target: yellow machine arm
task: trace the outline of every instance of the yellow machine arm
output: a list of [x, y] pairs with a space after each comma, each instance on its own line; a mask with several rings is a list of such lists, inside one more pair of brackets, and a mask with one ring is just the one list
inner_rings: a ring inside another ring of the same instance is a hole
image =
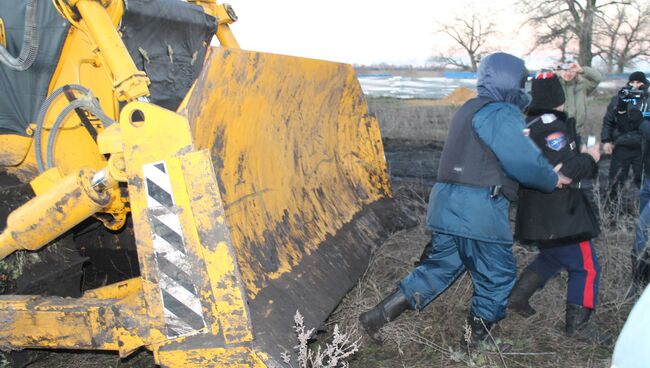
[[[0, 315], [9, 317], [8, 324], [0, 332], [0, 340], [15, 347], [51, 347], [77, 349], [118, 350], [123, 357], [144, 345], [154, 351], [156, 361], [166, 367], [203, 366], [227, 366], [243, 358], [253, 366], [264, 366], [252, 350], [240, 345], [253, 339], [250, 321], [234, 253], [225, 224], [225, 219], [209, 152], [194, 150], [188, 122], [184, 117], [156, 106], [141, 102], [132, 102], [122, 110], [119, 126], [115, 125], [105, 131], [107, 139], [100, 139], [100, 150], [106, 154], [124, 155], [126, 166], [122, 173], [113, 166], [97, 173], [66, 177], [10, 215], [12, 230], [5, 230], [8, 238], [21, 240], [3, 242], [3, 247], [45, 242], [48, 234], [61, 233], [73, 223], [101, 209], [109, 200], [106, 190], [116, 185], [115, 177], [127, 179], [135, 227], [142, 277], [88, 292], [80, 299], [57, 300], [53, 305], [51, 298], [0, 296]], [[193, 344], [185, 344], [191, 336], [221, 340], [220, 345], [193, 349]], [[121, 150], [117, 152], [114, 140], [117, 133], [122, 140]], [[36, 220], [30, 226], [23, 221], [11, 219], [14, 215], [22, 219]], [[34, 209], [43, 213], [26, 216], [26, 212]], [[191, 364], [199, 357], [205, 363], [197, 365]]]
[[111, 192], [107, 190], [115, 187], [117, 183], [110, 175], [108, 170], [94, 172], [87, 170], [81, 170], [78, 175], [70, 175], [56, 182], [53, 186], [11, 213], [7, 220], [6, 228], [0, 235], [0, 260], [17, 250], [37, 250], [96, 213], [100, 211], [111, 202]]
[[[0, 260], [16, 250], [37, 250], [92, 215], [103, 210], [121, 219], [112, 225], [106, 224], [113, 229], [117, 229], [124, 225], [127, 208], [119, 198], [119, 192], [113, 190], [117, 185], [117, 181], [111, 181], [112, 185], [100, 192], [83, 188], [93, 188], [93, 184], [89, 182], [86, 168], [84, 172], [76, 170], [53, 188], [34, 199], [10, 216], [7, 226], [0, 238]], [[121, 0], [53, 0], [57, 9], [73, 27], [85, 34], [97, 59], [97, 65], [102, 66], [112, 84], [116, 99], [120, 101], [130, 101], [149, 96], [149, 79], [143, 71], [138, 70], [120, 37], [106, 8], [112, 7], [112, 12], [120, 16], [125, 6]], [[226, 47], [239, 47], [228, 26], [238, 18], [229, 5], [218, 5], [213, 1], [202, 1], [195, 1], [209, 13], [218, 17], [220, 26], [216, 34]], [[99, 170], [110, 178], [109, 170]], [[95, 198], [99, 195], [103, 196], [101, 204]], [[69, 198], [80, 198], [83, 200], [69, 201]], [[112, 202], [113, 208], [107, 208]], [[52, 177], [52, 172], [46, 176]]]
[[221, 45], [226, 48], [240, 48], [239, 44], [230, 28], [230, 24], [234, 23], [238, 19], [234, 10], [229, 4], [218, 4], [213, 0], [189, 0], [189, 2], [194, 3], [203, 7], [205, 12], [217, 18], [218, 24], [216, 35]]
[[114, 2], [123, 8], [123, 1], [103, 0], [53, 0], [55, 5], [61, 14], [75, 27], [86, 33], [93, 42], [96, 53], [105, 69], [110, 75], [113, 82], [113, 88], [119, 101], [130, 101], [149, 95], [149, 80], [144, 72], [137, 69], [104, 7]]

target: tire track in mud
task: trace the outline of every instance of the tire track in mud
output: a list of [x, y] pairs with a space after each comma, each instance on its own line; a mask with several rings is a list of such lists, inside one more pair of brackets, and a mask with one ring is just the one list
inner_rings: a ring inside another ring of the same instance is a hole
[[411, 188], [421, 195], [427, 198], [431, 187], [435, 183], [443, 142], [418, 142], [402, 140], [388, 139], [384, 139], [384, 149], [391, 181], [393, 187], [405, 186]]

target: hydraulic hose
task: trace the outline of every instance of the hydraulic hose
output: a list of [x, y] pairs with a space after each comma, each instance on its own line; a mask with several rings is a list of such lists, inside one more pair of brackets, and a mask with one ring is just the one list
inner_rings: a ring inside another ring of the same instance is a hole
[[67, 116], [73, 111], [78, 108], [87, 108], [92, 107], [92, 102], [87, 99], [77, 99], [68, 104], [58, 116], [55, 122], [52, 126], [48, 137], [46, 149], [46, 168], [50, 168], [54, 166], [53, 161], [53, 148], [56, 137], [58, 130]]
[[53, 159], [55, 141], [59, 130], [66, 117], [73, 111], [78, 108], [82, 109], [89, 112], [100, 119], [105, 128], [117, 122], [105, 115], [92, 95], [88, 95], [84, 98], [80, 98], [73, 101], [63, 109], [52, 126], [48, 139], [46, 149], [46, 164], [47, 168], [54, 167], [54, 157]]
[[[80, 85], [75, 84], [67, 85], [69, 90], [73, 90], [88, 96], [83, 99], [77, 99], [67, 106], [57, 118], [57, 121], [62, 121], [58, 124], [55, 123], [56, 129], [53, 125], [48, 142], [48, 151], [54, 146], [53, 141], [62, 122], [67, 115], [76, 108], [81, 108], [91, 113], [99, 119], [106, 128], [116, 122], [105, 114], [97, 101], [93, 96], [90, 90]], [[54, 100], [60, 95], [64, 93], [64, 87], [60, 87], [49, 95], [42, 105], [37, 116], [36, 123], [36, 128], [34, 134], [35, 156], [37, 165], [39, 172], [45, 171], [46, 167], [43, 161], [42, 146], [42, 137], [44, 126], [44, 120], [46, 115]], [[80, 101], [85, 101], [79, 104], [75, 107], [69, 107], [74, 103]], [[49, 157], [52, 152], [48, 152]]]
[[[35, 157], [39, 172], [45, 171], [43, 161], [41, 145], [42, 137], [42, 133], [44, 125], [44, 118], [52, 103], [56, 98], [64, 92], [64, 88], [60, 87], [48, 96], [41, 106], [36, 121], [36, 128], [34, 133]], [[86, 94], [90, 94], [90, 90], [80, 85], [73, 84], [68, 86], [70, 90], [74, 90]]]
[[32, 65], [36, 58], [39, 47], [39, 37], [37, 25], [37, 18], [36, 5], [38, 0], [30, 0], [26, 7], [25, 16], [25, 29], [21, 51], [17, 58], [11, 55], [5, 47], [0, 46], [0, 62], [1, 62], [10, 68], [17, 71], [25, 71]]

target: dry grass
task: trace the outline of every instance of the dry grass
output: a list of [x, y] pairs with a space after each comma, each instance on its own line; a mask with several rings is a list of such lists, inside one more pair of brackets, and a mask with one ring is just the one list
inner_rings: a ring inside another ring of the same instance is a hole
[[377, 116], [382, 136], [382, 137], [397, 140], [405, 140], [415, 142], [419, 142], [424, 141], [429, 142], [436, 141], [441, 142], [446, 136], [451, 118], [457, 107], [449, 105], [442, 105], [414, 104], [407, 101], [389, 98], [368, 98], [369, 109]]
[[[429, 100], [404, 100], [380, 97], [382, 98], [367, 98], [369, 110], [377, 116], [382, 137], [395, 140], [408, 140], [414, 142], [442, 142], [446, 137], [451, 119], [453, 115], [459, 106], [455, 105], [440, 105]], [[587, 122], [584, 128], [583, 135], [593, 135], [600, 137], [603, 116], [608, 102], [614, 92], [599, 91], [599, 96], [591, 99], [587, 117]], [[460, 97], [469, 97], [464, 90], [453, 102], [461, 102]]]
[[[613, 347], [601, 347], [566, 338], [563, 333], [567, 275], [563, 273], [556, 277], [541, 291], [532, 298], [532, 304], [539, 312], [528, 320], [512, 313], [493, 330], [493, 337], [500, 347], [509, 346], [509, 351], [499, 351], [494, 344], [488, 351], [468, 353], [460, 350], [459, 343], [464, 332], [463, 328], [473, 290], [469, 277], [465, 274], [440, 297], [421, 312], [409, 311], [383, 329], [384, 345], [377, 345], [366, 338], [351, 367], [465, 367], [469, 366], [506, 367], [609, 367]], [[430, 235], [424, 230], [425, 203], [423, 199], [404, 194], [409, 188], [401, 188], [396, 191], [399, 201], [411, 208], [420, 208], [420, 226], [393, 235], [374, 256], [369, 269], [355, 289], [350, 292], [330, 321], [356, 328], [358, 315], [373, 306], [395, 288], [396, 283], [412, 269]], [[593, 321], [617, 336], [631, 308], [631, 300], [624, 300], [630, 280], [629, 253], [633, 238], [632, 232], [636, 217], [614, 211], [601, 215], [604, 232], [595, 242], [602, 269], [600, 280], [599, 306]], [[514, 251], [520, 271], [534, 256], [537, 251], [515, 244]]]

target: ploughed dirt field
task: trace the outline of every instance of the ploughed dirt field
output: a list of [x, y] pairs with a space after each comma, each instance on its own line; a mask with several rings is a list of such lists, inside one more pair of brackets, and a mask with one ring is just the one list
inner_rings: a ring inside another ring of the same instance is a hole
[[[527, 319], [512, 313], [494, 328], [492, 343], [480, 351], [462, 351], [459, 346], [473, 290], [468, 276], [464, 275], [437, 300], [420, 312], [409, 311], [383, 329], [384, 344], [375, 344], [361, 331], [357, 332], [361, 339], [361, 348], [349, 364], [353, 367], [609, 367], [614, 346], [597, 346], [567, 338], [563, 334], [567, 274], [563, 272], [554, 278], [544, 289], [533, 296], [532, 305], [539, 313]], [[396, 199], [417, 222], [417, 226], [394, 234], [376, 253], [365, 276], [350, 293], [330, 320], [352, 330], [360, 328], [357, 321], [358, 315], [373, 306], [394, 289], [397, 282], [409, 272], [430, 237], [424, 225], [429, 190], [435, 179], [439, 157], [451, 116], [457, 107], [422, 101], [404, 101], [384, 99], [371, 99], [368, 104], [379, 119]], [[599, 179], [595, 183], [595, 202], [600, 211], [602, 234], [595, 242], [602, 269], [597, 313], [592, 318], [599, 327], [617, 336], [634, 301], [624, 298], [630, 284], [630, 252], [638, 207], [635, 190], [630, 187], [616, 205], [620, 208], [605, 209], [600, 199], [606, 187], [609, 157], [601, 159]], [[586, 134], [599, 136], [608, 96], [592, 98]], [[537, 250], [516, 244], [514, 249], [519, 271], [535, 256]]]

